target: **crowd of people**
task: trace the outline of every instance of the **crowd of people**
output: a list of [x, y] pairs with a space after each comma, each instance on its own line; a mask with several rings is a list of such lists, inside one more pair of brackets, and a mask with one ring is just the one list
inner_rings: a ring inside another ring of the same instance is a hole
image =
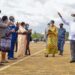
[[69, 22], [65, 21], [65, 20], [59, 12], [58, 13], [59, 17], [60, 17], [63, 22], [64, 23], [61, 23], [59, 24], [60, 28], [57, 28], [55, 24], [55, 21], [53, 20], [49, 23], [47, 28], [46, 29], [46, 51], [45, 55], [47, 58], [49, 54], [52, 54], [53, 57], [55, 57], [55, 54], [59, 52], [59, 55], [63, 55], [64, 49], [65, 40], [66, 30], [63, 26], [64, 24], [68, 26], [70, 26], [69, 35], [70, 45], [71, 55], [71, 59], [70, 63], [74, 63], [75, 61], [75, 18], [74, 20], [75, 14], [70, 15], [73, 17], [73, 21]]
[[[8, 16], [2, 16], [0, 19], [0, 44], [1, 56], [1, 60], [0, 64], [7, 63], [9, 62], [7, 61], [10, 60], [14, 60], [20, 57], [24, 57], [26, 55], [31, 55], [30, 48], [30, 41], [32, 41], [32, 36], [31, 38], [32, 30], [33, 29], [29, 29], [29, 24], [28, 24], [24, 22], [17, 22], [16, 24], [15, 19], [13, 16], [10, 16], [8, 19]], [[63, 18], [59, 12], [58, 13], [58, 14], [62, 20], [64, 22], [59, 24], [60, 28], [57, 28], [55, 24], [55, 21], [53, 20], [52, 19], [50, 23], [49, 23], [47, 28], [46, 29], [46, 51], [45, 56], [48, 57], [50, 53], [51, 55], [52, 53], [52, 57], [55, 57], [55, 54], [59, 52], [60, 53], [58, 54], [63, 56], [64, 48], [65, 40], [66, 30], [63, 26], [64, 24], [65, 22], [65, 24], [70, 26], [70, 36], [69, 34], [70, 38], [69, 37], [71, 44], [70, 43], [71, 48], [71, 61], [69, 62], [73, 63], [71, 62], [75, 62], [75, 45], [74, 47], [75, 43], [75, 31], [74, 24], [73, 22], [71, 26], [70, 23], [66, 22]], [[16, 52], [16, 56], [15, 58], [14, 51]], [[6, 48], [8, 44], [9, 44], [9, 48]], [[8, 60], [6, 59], [8, 58]]]
[[[31, 35], [32, 33], [32, 29], [29, 29], [29, 24], [28, 24], [24, 22], [17, 22], [16, 24], [15, 19], [13, 16], [10, 16], [8, 19], [8, 16], [2, 16], [0, 19], [0, 44], [1, 56], [1, 60], [0, 64], [7, 63], [8, 63], [8, 60], [14, 60], [18, 58], [18, 57], [22, 57], [26, 55], [30, 55], [31, 54], [30, 49], [30, 42], [32, 39]], [[9, 47], [10, 48], [6, 48], [8, 44], [10, 44]], [[14, 50], [16, 52], [16, 56], [14, 56]]]

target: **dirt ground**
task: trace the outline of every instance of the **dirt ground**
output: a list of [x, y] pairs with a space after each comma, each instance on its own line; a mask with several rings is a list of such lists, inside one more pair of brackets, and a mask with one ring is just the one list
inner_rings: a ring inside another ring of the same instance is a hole
[[16, 59], [18, 60], [13, 61], [9, 61], [9, 63], [8, 64], [4, 64], [4, 66], [1, 66], [0, 69], [0, 75], [75, 75], [75, 63], [69, 63], [70, 59], [70, 47], [69, 43], [66, 43], [65, 46], [64, 56], [59, 56], [57, 53], [56, 57], [51, 57], [51, 54], [48, 58], [44, 57], [45, 50], [44, 52], [45, 47], [45, 43], [41, 42], [38, 43], [31, 43], [31, 54], [32, 52], [31, 56], [27, 56]]

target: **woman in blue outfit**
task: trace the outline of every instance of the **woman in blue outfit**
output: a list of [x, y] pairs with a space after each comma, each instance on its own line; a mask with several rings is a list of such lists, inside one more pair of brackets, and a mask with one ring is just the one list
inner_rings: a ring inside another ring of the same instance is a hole
[[11, 32], [11, 47], [9, 52], [8, 53], [8, 59], [11, 60], [15, 59], [14, 56], [14, 47], [17, 40], [17, 35], [16, 30], [17, 32], [18, 28], [14, 23], [14, 17], [12, 16], [9, 17], [10, 23], [10, 25], [9, 25]]

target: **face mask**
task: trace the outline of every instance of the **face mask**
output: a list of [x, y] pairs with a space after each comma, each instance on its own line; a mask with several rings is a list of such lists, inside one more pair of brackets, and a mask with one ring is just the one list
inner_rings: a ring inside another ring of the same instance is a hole
[[28, 29], [29, 28], [28, 24], [26, 27], [25, 25], [25, 29]]

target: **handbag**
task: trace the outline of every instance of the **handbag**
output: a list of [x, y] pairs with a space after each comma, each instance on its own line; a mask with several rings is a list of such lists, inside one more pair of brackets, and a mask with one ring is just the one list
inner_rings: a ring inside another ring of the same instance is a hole
[[11, 43], [11, 39], [7, 37], [5, 38], [6, 37], [2, 37], [0, 43], [0, 50], [5, 52], [9, 52], [10, 51]]

